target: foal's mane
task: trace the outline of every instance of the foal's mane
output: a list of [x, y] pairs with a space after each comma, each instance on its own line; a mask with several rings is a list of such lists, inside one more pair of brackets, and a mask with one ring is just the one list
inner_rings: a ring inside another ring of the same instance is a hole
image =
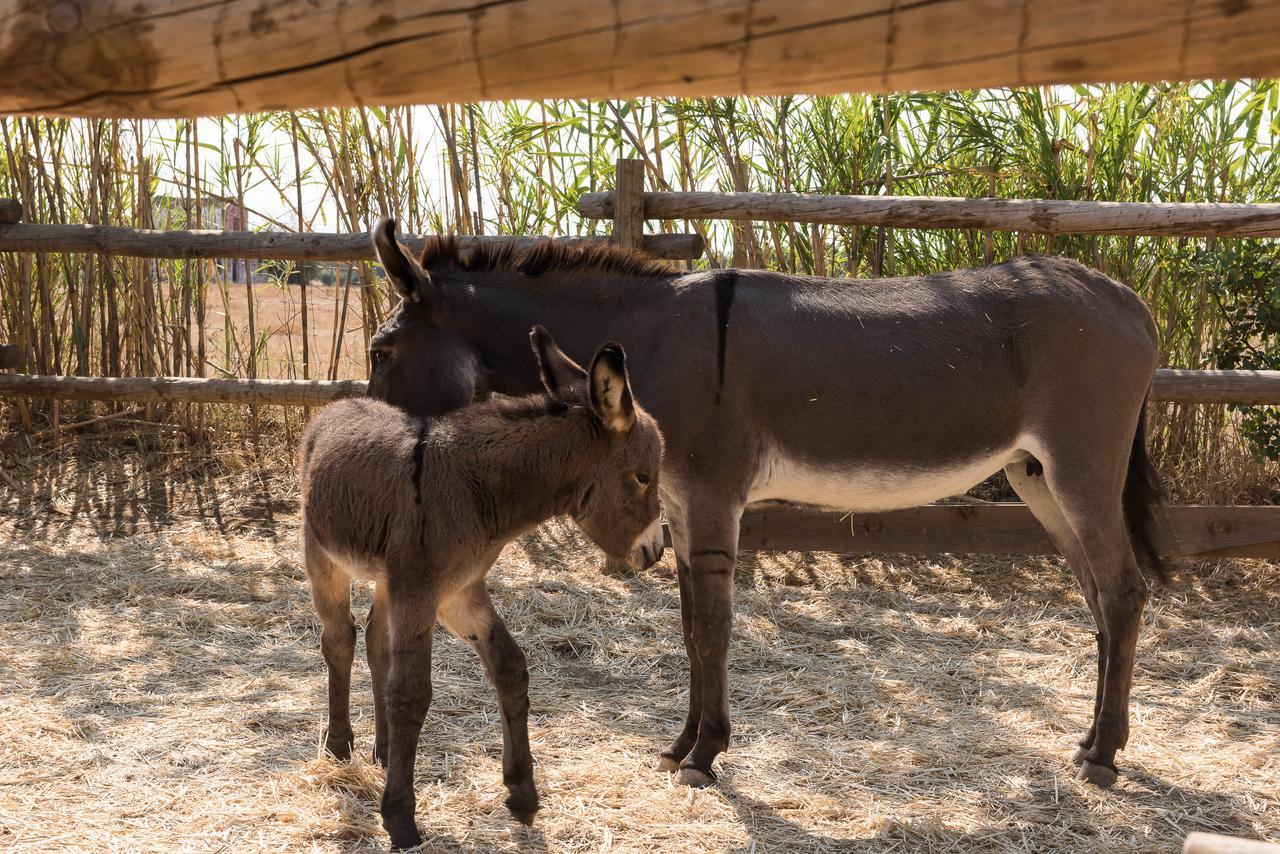
[[640, 251], [611, 244], [589, 243], [574, 244], [546, 239], [540, 240], [530, 249], [518, 255], [514, 242], [475, 241], [470, 250], [464, 253], [456, 235], [428, 237], [420, 259], [421, 266], [429, 272], [453, 269], [470, 272], [506, 270], [534, 278], [548, 272], [585, 272], [623, 276], [655, 276], [672, 274], [670, 268]]

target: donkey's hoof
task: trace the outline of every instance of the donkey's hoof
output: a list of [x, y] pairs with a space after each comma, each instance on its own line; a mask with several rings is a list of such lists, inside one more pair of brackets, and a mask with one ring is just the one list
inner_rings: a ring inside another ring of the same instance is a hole
[[658, 770], [669, 773], [678, 772], [680, 768], [678, 760], [671, 756], [665, 754], [660, 756]]
[[675, 777], [675, 784], [692, 788], [707, 788], [715, 783], [715, 778], [713, 774], [690, 766], [680, 767]]
[[1088, 748], [1081, 746], [1073, 754], [1071, 759], [1072, 763], [1078, 766], [1084, 763], [1088, 754]]
[[510, 809], [510, 813], [513, 819], [526, 826], [533, 826], [536, 815], [536, 811], [530, 812]]
[[1118, 770], [1085, 760], [1082, 764], [1079, 774], [1080, 779], [1102, 788], [1107, 788], [1113, 785], [1118, 778]]
[[536, 814], [540, 808], [538, 794], [530, 784], [527, 788], [522, 787], [511, 791], [505, 802], [506, 806], [513, 818], [525, 825], [532, 825]]
[[354, 744], [354, 738], [351, 733], [334, 735], [326, 732], [325, 745], [325, 752], [339, 762], [345, 762], [350, 760]]
[[423, 841], [421, 835], [417, 832], [416, 827], [410, 831], [406, 831], [390, 834], [391, 838], [391, 851], [404, 851], [417, 848], [422, 845]]

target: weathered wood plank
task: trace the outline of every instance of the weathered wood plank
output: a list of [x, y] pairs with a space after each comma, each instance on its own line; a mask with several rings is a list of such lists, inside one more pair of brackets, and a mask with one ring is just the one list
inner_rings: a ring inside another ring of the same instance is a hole
[[643, 161], [632, 159], [623, 159], [616, 162], [615, 188], [616, 198], [622, 200], [614, 206], [613, 240], [623, 246], [638, 248], [643, 246], [645, 217], [644, 166]]
[[353, 380], [333, 381], [218, 379], [171, 377], [139, 377], [117, 378], [0, 374], [0, 396], [42, 397], [55, 399], [104, 400], [128, 402], [273, 404], [317, 406], [342, 398], [365, 395], [367, 386], [366, 382]]
[[[187, 400], [193, 402], [217, 402], [294, 403], [296, 389], [334, 389], [329, 391], [303, 392], [309, 402], [323, 402], [344, 396], [364, 393], [364, 383], [355, 381], [305, 381], [135, 377], [127, 378], [71, 377], [14, 374], [0, 376], [0, 395], [74, 399], [123, 400]], [[1200, 371], [1161, 369], [1157, 373], [1153, 391], [1155, 401], [1212, 402], [1280, 405], [1280, 371]], [[252, 388], [264, 395], [277, 388], [284, 397], [277, 401], [262, 396], [244, 397], [242, 389]]]
[[517, 3], [393, 0], [375, 4], [320, 0], [303, 3], [234, 4], [173, 0], [147, 10], [116, 0], [46, 3], [0, 0], [0, 111], [110, 117], [169, 117], [307, 107], [513, 99], [904, 91], [1103, 81], [1280, 76], [1280, 4], [1198, 0], [1039, 0], [954, 0], [944, 3], [898, 3], [891, 0], [721, 0], [715, 3], [672, 0], [624, 0], [602, 7], [598, 0], [527, 0]]
[[1152, 396], [1155, 400], [1171, 402], [1200, 403], [1226, 402], [1239, 404], [1280, 405], [1280, 371], [1209, 370], [1160, 369], [1153, 381]]
[[15, 199], [4, 198], [0, 198], [0, 224], [10, 224], [20, 222], [22, 209], [19, 201]]
[[1183, 854], [1280, 854], [1280, 844], [1266, 842], [1262, 841], [1202, 832], [1193, 832], [1186, 837], [1182, 850]]
[[[945, 228], [1061, 234], [1253, 237], [1280, 237], [1280, 204], [1149, 203], [937, 197], [852, 196], [781, 193], [653, 192], [645, 193], [645, 216], [649, 219], [719, 219], [745, 221], [787, 221], [851, 226], [855, 225], [937, 229]], [[612, 219], [615, 206], [612, 191], [582, 194], [579, 203], [580, 213], [589, 218]]]
[[[162, 258], [244, 258], [270, 260], [347, 261], [376, 259], [368, 233], [341, 233], [245, 232], [202, 230], [149, 230], [115, 226], [19, 223], [0, 226], [0, 251], [31, 252], [94, 252], [133, 257]], [[703, 252], [703, 239], [697, 234], [654, 234], [643, 237], [643, 250], [657, 258], [675, 260], [698, 258]], [[463, 236], [458, 239], [465, 249], [478, 240], [491, 244], [514, 243], [521, 252], [544, 238], [536, 236]], [[607, 236], [556, 238], [570, 244], [608, 242]], [[426, 237], [415, 235], [399, 235], [400, 240], [412, 249], [419, 249]]]
[[[1052, 554], [1056, 551], [1043, 529], [1025, 505], [1012, 503], [979, 505], [932, 505], [883, 513], [849, 514], [789, 508], [746, 512], [740, 528], [740, 549], [748, 551], [829, 551], [841, 553], [933, 553]], [[1280, 507], [1171, 506], [1166, 508], [1156, 547], [1167, 556], [1280, 558]]]

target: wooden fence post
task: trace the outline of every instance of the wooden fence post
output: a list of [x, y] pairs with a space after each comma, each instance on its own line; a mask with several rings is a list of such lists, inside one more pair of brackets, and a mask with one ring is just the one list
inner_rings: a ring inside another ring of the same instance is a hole
[[[617, 245], [638, 249], [643, 249], [645, 215], [644, 206], [644, 162], [639, 159], [620, 159], [616, 162], [613, 216], [613, 240]], [[637, 570], [630, 558], [620, 560], [606, 555], [604, 570], [607, 574], [616, 576], [629, 574]]]
[[644, 162], [638, 159], [619, 159], [616, 164], [614, 199], [614, 213], [613, 238], [614, 242], [622, 246], [639, 249], [643, 248], [643, 239], [645, 215], [644, 204]]
[[1202, 832], [1192, 832], [1186, 838], [1182, 850], [1183, 854], [1280, 854], [1280, 844]]

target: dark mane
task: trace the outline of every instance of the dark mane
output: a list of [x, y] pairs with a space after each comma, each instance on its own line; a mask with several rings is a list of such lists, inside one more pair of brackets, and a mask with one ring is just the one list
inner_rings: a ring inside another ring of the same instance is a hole
[[550, 271], [589, 272], [625, 276], [655, 276], [672, 274], [671, 269], [663, 263], [638, 250], [605, 243], [589, 242], [575, 243], [543, 239], [522, 254], [517, 255], [515, 242], [475, 241], [469, 251], [464, 253], [457, 236], [429, 236], [424, 246], [420, 261], [423, 268], [430, 272], [453, 269], [474, 272], [504, 269], [534, 278]]

